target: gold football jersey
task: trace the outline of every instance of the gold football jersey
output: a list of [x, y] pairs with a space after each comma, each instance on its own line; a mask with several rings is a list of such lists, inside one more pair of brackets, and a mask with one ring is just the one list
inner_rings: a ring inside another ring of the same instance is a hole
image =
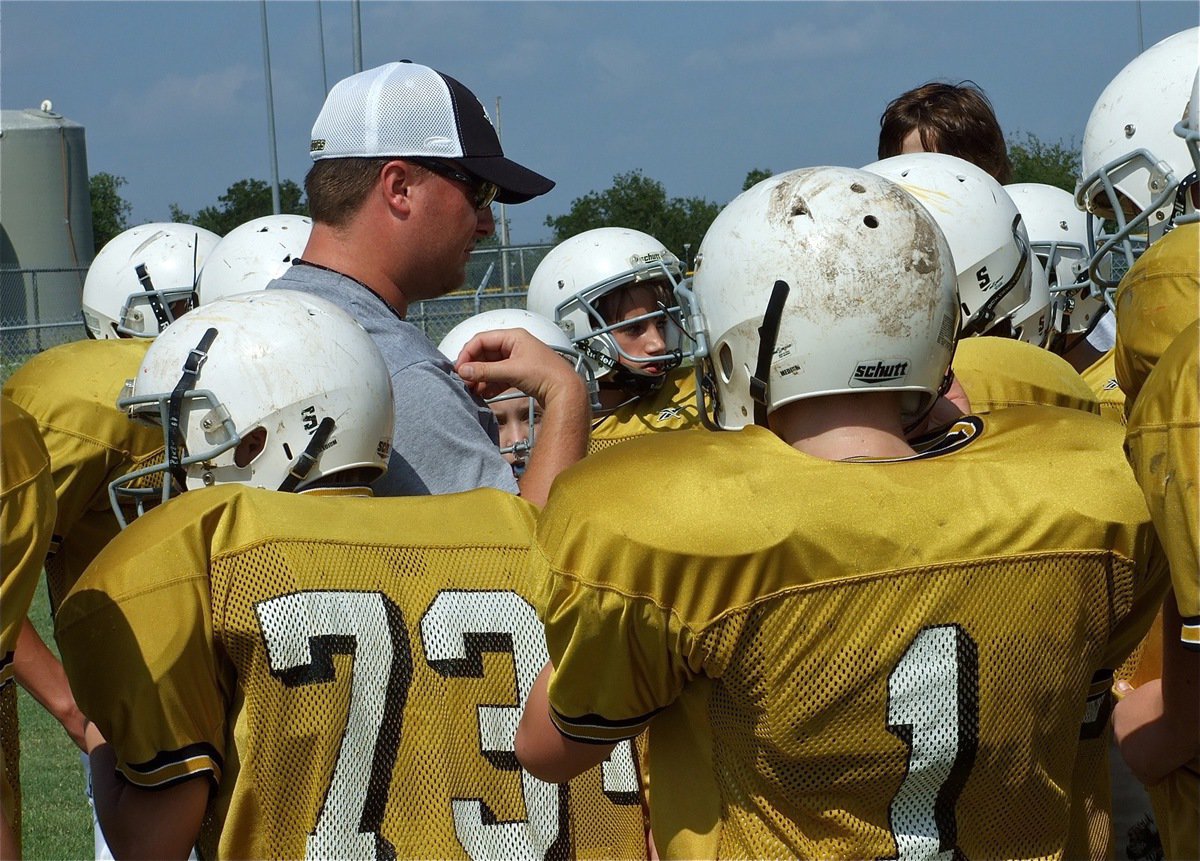
[[203, 856], [253, 858], [404, 857], [645, 857], [645, 827], [631, 745], [621, 745], [608, 762], [565, 785], [544, 784], [519, 769], [512, 747], [522, 704], [547, 657], [543, 630], [532, 602], [525, 569], [536, 508], [509, 494], [488, 490], [437, 497], [374, 499], [297, 495], [228, 486], [188, 492], [138, 519], [103, 551], [65, 600], [58, 615], [59, 639], [76, 699], [114, 745], [121, 773], [133, 784], [150, 788], [203, 773], [217, 784], [199, 846]]
[[126, 380], [134, 377], [150, 344], [150, 338], [71, 342], [48, 350], [29, 359], [6, 383], [3, 392], [35, 417], [50, 457], [58, 512], [50, 555], [46, 560], [46, 571], [52, 612], [97, 553], [121, 530], [109, 502], [108, 483], [127, 472], [162, 459], [163, 435], [159, 429], [136, 424], [115, 407]]
[[[532, 575], [542, 586], [548, 648], [557, 669], [550, 682], [551, 717], [567, 736], [613, 742], [648, 728], [652, 827], [663, 857], [897, 858], [945, 852], [980, 858], [1058, 857], [1070, 851], [1071, 787], [1078, 740], [1103, 732], [1109, 714], [1108, 683], [1093, 685], [1093, 676], [1116, 665], [1144, 633], [1162, 597], [1167, 576], [1140, 493], [1122, 457], [1120, 428], [1076, 410], [1017, 406], [957, 422], [943, 442], [910, 459], [887, 462], [830, 462], [807, 456], [757, 426], [735, 433], [681, 434], [632, 442], [618, 454], [590, 457], [559, 477], [538, 523]], [[626, 493], [647, 468], [666, 464], [691, 499]], [[1044, 450], [1052, 446], [1080, 492], [1067, 497], [1047, 476]]]
[[1115, 352], [1115, 376], [1125, 394], [1127, 411], [1132, 408], [1142, 385], [1160, 357], [1182, 329], [1200, 316], [1200, 222], [1178, 227], [1156, 242], [1140, 257], [1121, 280], [1116, 297], [1117, 334]]
[[1055, 354], [1019, 340], [992, 336], [962, 338], [958, 343], [953, 361], [953, 370], [970, 401], [972, 413], [981, 415], [1006, 407], [1035, 405], [1058, 406], [1099, 414], [1099, 403], [1095, 394], [1068, 362]]
[[1126, 439], [1129, 458], [1170, 565], [1175, 598], [1185, 625], [1179, 635], [1186, 646], [1200, 651], [1200, 477], [1200, 359], [1200, 321], [1192, 321], [1168, 347], [1146, 379], [1131, 412]]
[[12, 654], [39, 580], [46, 551], [50, 543], [55, 515], [55, 505], [49, 458], [33, 418], [7, 397], [0, 397], [0, 534], [2, 542], [0, 594], [0, 685], [11, 678]]
[[1116, 376], [1114, 350], [1109, 350], [1092, 365], [1082, 372], [1081, 377], [1094, 393], [1098, 401], [1101, 416], [1123, 426], [1126, 420], [1125, 411], [1126, 397], [1120, 386]]
[[589, 455], [628, 440], [647, 435], [701, 426], [696, 393], [694, 369], [690, 366], [676, 369], [669, 374], [663, 384], [655, 393], [638, 399], [597, 420], [591, 429], [587, 451]]
[[[1186, 648], [1200, 649], [1200, 494], [1197, 483], [1200, 479], [1200, 392], [1200, 320], [1187, 325], [1152, 364], [1153, 336], [1141, 337], [1142, 349], [1133, 352], [1129, 368], [1153, 367], [1145, 378], [1134, 383], [1139, 391], [1130, 413], [1126, 441], [1128, 455], [1170, 565], [1171, 578], [1183, 625], [1178, 634]], [[1193, 761], [1148, 789], [1167, 858], [1200, 858], [1200, 761]], [[1156, 678], [1161, 674], [1161, 655], [1143, 659], [1140, 676]]]
[[20, 847], [19, 740], [16, 693], [13, 678], [13, 657], [18, 637], [36, 589], [51, 536], [55, 513], [54, 495], [48, 456], [33, 418], [8, 398], [0, 396], [0, 553], [0, 715], [0, 802]]

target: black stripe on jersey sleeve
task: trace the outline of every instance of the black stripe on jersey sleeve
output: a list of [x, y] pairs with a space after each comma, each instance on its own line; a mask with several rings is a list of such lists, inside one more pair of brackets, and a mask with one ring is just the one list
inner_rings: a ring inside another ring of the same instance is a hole
[[1192, 616], [1183, 618], [1180, 636], [1182, 645], [1187, 649], [1193, 651], [1200, 651], [1200, 616]]
[[636, 737], [645, 727], [663, 708], [659, 708], [640, 716], [627, 719], [611, 720], [595, 714], [590, 714], [574, 717], [568, 717], [551, 707], [552, 721], [563, 735], [575, 741], [592, 744], [611, 744]]
[[[172, 751], [160, 752], [150, 760], [140, 763], [130, 763], [126, 766], [130, 771], [142, 775], [149, 776], [169, 765], [181, 763], [200, 757], [211, 759], [219, 770], [224, 771], [223, 759], [214, 747], [207, 743], [202, 742], [189, 745]], [[157, 786], [165, 786], [180, 782], [177, 777]]]

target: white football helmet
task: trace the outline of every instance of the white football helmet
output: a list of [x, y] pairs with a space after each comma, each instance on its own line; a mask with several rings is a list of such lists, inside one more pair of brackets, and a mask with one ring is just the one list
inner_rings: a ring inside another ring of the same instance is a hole
[[1018, 208], [999, 183], [983, 169], [952, 155], [920, 152], [896, 156], [869, 164], [862, 169], [895, 181], [915, 197], [937, 221], [950, 246], [956, 269], [962, 317], [962, 336], [1002, 332], [1000, 324], [1027, 316], [1021, 310], [1030, 301], [1032, 278], [1030, 243]]
[[307, 216], [280, 214], [256, 218], [233, 229], [214, 248], [200, 272], [197, 288], [198, 304], [203, 305], [228, 296], [265, 289], [268, 283], [283, 274], [291, 265], [293, 259], [301, 256], [312, 230], [312, 220]]
[[[547, 318], [523, 309], [506, 308], [482, 312], [464, 320], [451, 329], [439, 343], [438, 349], [451, 363], [455, 362], [465, 345], [477, 334], [492, 330], [520, 328], [530, 333], [566, 359], [575, 369], [588, 388], [593, 409], [598, 409], [596, 380], [588, 365], [574, 348], [564, 331]], [[536, 430], [534, 422], [535, 410], [534, 398], [516, 391], [488, 399], [489, 405], [517, 398], [529, 398], [527, 436], [513, 445], [501, 445], [501, 454], [513, 454], [518, 462], [523, 463], [535, 442]]]
[[[662, 383], [663, 374], [652, 377], [629, 370], [619, 360], [665, 364], [668, 370], [691, 356], [690, 346], [685, 350], [685, 333], [673, 297], [671, 306], [616, 324], [607, 323], [600, 309], [600, 300], [608, 294], [633, 285], [657, 281], [664, 284], [672, 297], [683, 272], [679, 259], [654, 237], [631, 228], [604, 227], [586, 231], [560, 243], [547, 254], [531, 277], [527, 297], [527, 310], [552, 320], [565, 331], [598, 380], [608, 379], [631, 388], [653, 388]], [[665, 343], [667, 356], [633, 356], [620, 349], [612, 331], [659, 315], [666, 319]]]
[[220, 239], [215, 233], [194, 225], [171, 223], [149, 223], [128, 229], [107, 242], [95, 257], [86, 274], [81, 303], [84, 322], [90, 337], [97, 339], [113, 339], [121, 337], [154, 337], [194, 304], [194, 294], [197, 274]]
[[[1088, 213], [1090, 277], [1111, 304], [1111, 294], [1138, 254], [1170, 228], [1176, 208], [1182, 215], [1187, 199], [1185, 178], [1195, 169], [1186, 143], [1173, 132], [1184, 111], [1196, 76], [1200, 51], [1200, 26], [1172, 35], [1144, 51], [1121, 70], [1104, 89], [1093, 108], [1085, 128], [1081, 154], [1081, 178], [1075, 190], [1075, 205]], [[1101, 270], [1100, 262], [1111, 253], [1119, 258], [1110, 262], [1108, 275]], [[1116, 229], [1104, 231], [1106, 220]]]
[[1030, 299], [1011, 316], [1011, 337], [1024, 341], [1038, 347], [1046, 347], [1053, 333], [1053, 307], [1047, 274], [1042, 264], [1036, 257], [1029, 263], [1030, 273]]
[[[273, 290], [238, 295], [200, 307], [166, 329], [153, 343], [117, 405], [133, 418], [162, 426], [166, 445], [165, 462], [129, 473], [110, 484], [110, 499], [119, 520], [125, 524], [121, 498], [141, 503], [150, 498], [216, 484], [234, 483], [288, 491], [301, 491], [320, 478], [359, 467], [381, 476], [387, 469], [394, 420], [390, 375], [377, 346], [357, 322], [328, 301], [296, 291]], [[267, 434], [261, 451], [240, 463], [236, 450], [243, 438], [260, 427]], [[151, 473], [162, 473], [161, 491], [137, 489]]]
[[1184, 140], [1192, 160], [1192, 173], [1190, 177], [1189, 187], [1182, 196], [1177, 196], [1177, 204], [1182, 205], [1185, 211], [1174, 219], [1176, 224], [1192, 223], [1200, 220], [1200, 205], [1197, 200], [1197, 188], [1200, 184], [1200, 68], [1193, 82], [1192, 91], [1184, 117], [1174, 128], [1175, 134]]
[[698, 324], [705, 358], [697, 363], [699, 396], [715, 386], [715, 409], [702, 404], [705, 421], [722, 429], [737, 429], [753, 423], [765, 424], [767, 413], [800, 399], [843, 393], [902, 391], [906, 419], [919, 418], [935, 401], [944, 387], [960, 320], [954, 267], [949, 246], [936, 220], [901, 187], [875, 174], [841, 167], [813, 167], [773, 176], [745, 191], [726, 206], [707, 231], [698, 254], [690, 291], [682, 289], [691, 319]]
[[1089, 333], [1105, 307], [1100, 291], [1094, 288], [1087, 274], [1088, 253], [1086, 215], [1075, 207], [1073, 196], [1061, 188], [1041, 183], [1018, 183], [1005, 186], [1005, 190], [1020, 210], [1030, 241], [1031, 248], [1045, 268], [1053, 308], [1052, 325], [1054, 331], [1064, 335]]

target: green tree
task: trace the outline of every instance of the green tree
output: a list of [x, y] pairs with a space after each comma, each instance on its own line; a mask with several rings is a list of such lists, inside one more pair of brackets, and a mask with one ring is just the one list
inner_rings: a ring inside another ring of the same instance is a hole
[[[223, 236], [235, 227], [255, 218], [272, 214], [273, 209], [270, 185], [265, 181], [251, 178], [236, 181], [218, 198], [219, 206], [206, 206], [193, 216], [185, 212], [176, 204], [170, 204], [171, 220], [177, 222], [194, 224]], [[281, 212], [288, 214], [308, 215], [308, 211], [301, 187], [291, 180], [285, 180], [280, 183], [280, 202]]]
[[720, 209], [720, 205], [701, 198], [668, 198], [664, 186], [660, 183], [643, 175], [639, 169], [614, 176], [612, 187], [602, 191], [594, 191], [573, 201], [568, 214], [546, 217], [545, 225], [553, 229], [555, 243], [590, 229], [608, 226], [626, 227], [643, 231], [655, 237], [682, 258], [685, 254], [685, 245], [697, 249], [704, 234]]
[[1039, 183], [1058, 187], [1073, 193], [1080, 170], [1080, 157], [1079, 148], [1073, 140], [1065, 143], [1061, 141], [1052, 143], [1044, 142], [1032, 133], [1026, 133], [1023, 140], [1015, 137], [1008, 140], [1008, 154], [1013, 170], [1012, 183]]
[[741, 190], [746, 191], [758, 183], [768, 178], [773, 175], [772, 171], [768, 168], [756, 168], [748, 171]]
[[89, 182], [92, 216], [92, 223], [94, 250], [98, 252], [106, 243], [129, 227], [129, 218], [132, 212], [132, 205], [123, 199], [119, 192], [120, 188], [126, 184], [126, 179], [106, 172], [101, 172], [90, 176]]

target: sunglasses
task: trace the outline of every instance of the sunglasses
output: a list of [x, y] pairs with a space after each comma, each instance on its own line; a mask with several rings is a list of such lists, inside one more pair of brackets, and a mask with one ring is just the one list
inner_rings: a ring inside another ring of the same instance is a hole
[[469, 187], [472, 201], [476, 210], [490, 207], [499, 192], [499, 188], [495, 183], [472, 176], [446, 163], [437, 160], [418, 158], [412, 158], [407, 160], [446, 178], [463, 183]]

